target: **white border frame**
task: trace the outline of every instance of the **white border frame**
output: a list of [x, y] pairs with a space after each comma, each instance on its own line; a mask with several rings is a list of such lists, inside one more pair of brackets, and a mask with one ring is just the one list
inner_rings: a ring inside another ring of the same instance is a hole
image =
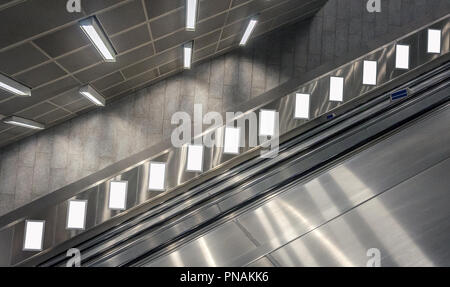
[[[149, 164], [148, 178], [147, 191], [164, 191], [166, 190], [166, 186], [167, 170], [167, 163], [164, 162], [150, 161]], [[149, 183], [150, 185], [150, 181], [151, 165], [152, 163], [157, 164], [164, 164], [165, 169], [164, 174], [163, 185], [164, 185], [162, 189], [158, 189], [150, 188]]]
[[[86, 226], [86, 222], [87, 210], [88, 200], [74, 199], [73, 200], [69, 200], [67, 205], [66, 222], [66, 230], [85, 230]], [[84, 215], [83, 224], [83, 228], [68, 228], [69, 218], [70, 202], [85, 202]]]
[[[186, 169], [184, 169], [188, 172], [203, 172], [204, 166], [204, 156], [205, 148], [203, 144], [187, 144], [186, 147]], [[188, 169], [189, 155], [189, 147], [191, 146], [198, 146], [202, 147], [201, 167], [201, 169], [199, 170], [192, 170]]]
[[[108, 205], [108, 209], [111, 210], [115, 210], [122, 211], [127, 209], [127, 205], [128, 187], [128, 181], [122, 180], [111, 180], [109, 183], [109, 188]], [[123, 208], [112, 208], [110, 207], [111, 193], [111, 183], [114, 183], [112, 182], [116, 182], [120, 183], [123, 182], [126, 184], [125, 199], [125, 207]]]
[[[24, 228], [24, 232], [22, 250], [25, 251], [42, 251], [43, 249], [44, 242], [45, 238], [45, 227], [46, 223], [45, 220], [27, 220], [29, 219], [25, 220]], [[41, 245], [40, 249], [31, 249], [25, 248], [26, 237], [27, 233], [27, 223], [30, 222], [42, 222], [43, 224], [42, 236]]]

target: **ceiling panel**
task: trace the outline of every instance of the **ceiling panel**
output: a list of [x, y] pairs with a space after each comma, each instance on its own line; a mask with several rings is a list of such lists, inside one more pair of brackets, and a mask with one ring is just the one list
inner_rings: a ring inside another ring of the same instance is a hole
[[111, 38], [111, 41], [116, 51], [120, 53], [141, 45], [150, 41], [150, 36], [147, 23], [137, 27], [124, 33], [122, 33], [116, 36]]
[[56, 106], [51, 104], [47, 102], [44, 102], [39, 104], [21, 112], [17, 114], [18, 116], [23, 117], [29, 119], [33, 119], [41, 115], [51, 111], [57, 108]]
[[55, 63], [51, 62], [37, 67], [33, 69], [29, 70], [14, 77], [14, 78], [28, 86], [32, 88], [36, 87], [43, 84], [55, 79], [59, 78], [67, 74]]
[[[193, 62], [213, 57], [217, 54], [237, 47], [241, 36], [247, 25], [249, 18], [257, 14], [260, 19], [253, 36], [270, 31], [283, 23], [313, 15], [327, 0], [199, 0], [197, 23], [195, 31], [185, 31], [185, 0], [82, 0], [82, 13], [67, 13], [65, 5], [67, 1], [57, 0], [24, 0], [7, 2], [0, 11], [0, 72], [10, 76], [32, 88], [32, 96], [23, 99], [0, 90], [0, 115], [7, 116], [15, 114], [35, 119], [39, 118], [50, 126], [95, 108], [91, 103], [80, 96], [77, 91], [81, 85], [90, 83], [108, 99], [116, 99], [182, 70], [182, 43], [194, 40]], [[94, 14], [117, 53], [115, 63], [105, 63], [78, 25], [78, 21]], [[19, 130], [7, 126], [0, 130], [0, 146], [11, 141], [30, 134], [30, 130]]]
[[60, 58], [56, 61], [64, 67], [68, 72], [72, 73], [92, 65], [103, 60], [95, 48], [91, 45], [89, 45], [76, 52]]
[[135, 0], [128, 3], [107, 11], [99, 14], [98, 17], [102, 26], [108, 35], [114, 34], [141, 23], [146, 21], [141, 0]]
[[49, 60], [49, 58], [39, 51], [36, 47], [29, 43], [25, 43], [13, 49], [7, 50], [0, 53], [0, 71], [6, 74], [11, 75], [16, 73], [20, 71], [39, 64]]
[[33, 41], [38, 46], [45, 52], [52, 57], [56, 57], [74, 50], [87, 45], [91, 43], [79, 26], [75, 24], [68, 27], [50, 34], [44, 36]]
[[184, 4], [185, 0], [173, 0], [169, 1], [153, 0], [145, 0], [145, 3], [149, 19], [151, 19], [167, 13], [171, 11], [184, 6]]

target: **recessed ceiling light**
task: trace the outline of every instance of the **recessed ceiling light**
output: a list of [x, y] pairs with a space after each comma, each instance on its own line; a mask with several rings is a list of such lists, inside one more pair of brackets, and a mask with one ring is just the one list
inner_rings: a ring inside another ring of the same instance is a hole
[[149, 190], [162, 191], [165, 189], [165, 178], [166, 164], [164, 163], [150, 162], [149, 173]]
[[258, 21], [255, 19], [251, 19], [248, 24], [243, 36], [241, 40], [239, 45], [241, 46], [245, 46]]
[[79, 93], [86, 97], [87, 99], [93, 103], [98, 106], [105, 106], [106, 101], [104, 97], [99, 94], [96, 90], [89, 85], [87, 85], [80, 88]]
[[115, 56], [115, 52], [107, 37], [94, 17], [90, 17], [80, 21], [79, 24], [81, 28], [86, 34], [90, 40], [96, 48], [106, 62], [116, 62]]
[[39, 220], [26, 220], [25, 223], [25, 232], [23, 250], [28, 251], [41, 251], [43, 248], [43, 239], [44, 235], [45, 221]]
[[186, 12], [186, 30], [190, 31], [194, 31], [195, 30], [197, 11], [197, 5], [198, 1], [196, 0], [186, 0], [186, 7], [187, 5]]
[[0, 88], [4, 90], [19, 96], [31, 96], [31, 89], [15, 81], [10, 78], [0, 74]]
[[330, 89], [329, 100], [331, 101], [335, 101], [342, 102], [343, 100], [343, 88], [344, 78], [340, 77], [330, 77]]
[[240, 128], [227, 127], [225, 128], [224, 149], [224, 153], [227, 154], [239, 154], [240, 140]]
[[193, 41], [186, 43], [183, 46], [184, 64], [184, 69], [190, 69], [191, 67], [193, 47]]
[[428, 53], [437, 53], [437, 54], [441, 53], [441, 30], [433, 29], [428, 29], [428, 50], [427, 48]]
[[261, 109], [259, 115], [259, 135], [262, 136], [274, 136], [275, 132], [276, 111], [274, 110], [269, 110]]
[[310, 115], [310, 95], [308, 94], [304, 94], [298, 93], [296, 94], [295, 113], [295, 118], [300, 119], [309, 119]]
[[126, 204], [127, 192], [128, 182], [126, 181], [111, 181], [110, 183], [109, 204], [109, 209], [116, 210], [125, 210], [126, 208]]
[[201, 172], [203, 169], [203, 153], [204, 149], [202, 145], [188, 145], [187, 154], [187, 163], [186, 167], [187, 171], [197, 172]]
[[395, 67], [398, 69], [409, 69], [409, 46], [407, 45], [396, 45], [396, 62]]
[[377, 81], [377, 62], [375, 61], [364, 61], [363, 64], [363, 84], [366, 85], [376, 85]]
[[3, 121], [4, 123], [22, 127], [27, 128], [33, 129], [40, 130], [44, 129], [45, 127], [43, 124], [27, 119], [16, 116], [10, 116], [3, 119]]
[[87, 200], [70, 200], [69, 203], [68, 207], [67, 222], [66, 228], [69, 229], [81, 229], [81, 230], [85, 229], [86, 210], [87, 208]]

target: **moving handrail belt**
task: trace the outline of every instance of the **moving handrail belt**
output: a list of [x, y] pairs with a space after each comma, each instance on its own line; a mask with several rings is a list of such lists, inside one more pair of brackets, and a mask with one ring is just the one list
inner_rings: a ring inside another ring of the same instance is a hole
[[[164, 247], [169, 245], [174, 246], [173, 242], [181, 242], [180, 237], [187, 236], [194, 237], [194, 231], [199, 230], [205, 227], [212, 228], [214, 222], [219, 223], [218, 219], [242, 207], [232, 197], [241, 197], [244, 206], [249, 204], [249, 198], [253, 199], [268, 195], [271, 191], [275, 192], [280, 186], [286, 187], [286, 182], [279, 183], [271, 182], [270, 177], [278, 173], [282, 170], [297, 163], [302, 163], [298, 171], [300, 175], [311, 171], [311, 167], [304, 164], [305, 157], [311, 165], [313, 151], [324, 151], [323, 145], [332, 145], [341, 141], [342, 137], [336, 137], [338, 133], [347, 130], [352, 126], [365, 133], [366, 127], [374, 124], [385, 125], [384, 129], [390, 126], [395, 127], [402, 118], [393, 120], [389, 117], [398, 117], [403, 110], [405, 117], [411, 115], [404, 111], [416, 107], [413, 113], [422, 113], [426, 110], [448, 100], [448, 94], [449, 62], [441, 67], [416, 79], [404, 86], [410, 87], [411, 94], [407, 101], [391, 102], [388, 94], [381, 95], [356, 111], [351, 111], [352, 116], [328, 126], [328, 128], [320, 127], [320, 132], [312, 130], [283, 144], [280, 148], [279, 156], [270, 160], [263, 160], [256, 158], [244, 165], [228, 171], [231, 176], [239, 174], [240, 182], [228, 182], [226, 174], [221, 179], [203, 184], [199, 188], [208, 189], [205, 193], [198, 192], [189, 199], [189, 204], [167, 207], [168, 213], [161, 215], [149, 213], [147, 221], [141, 216], [139, 222], [127, 231], [120, 234], [110, 241], [105, 241], [95, 246], [87, 247], [83, 252], [83, 265], [112, 266], [128, 264], [138, 264], [139, 260], [132, 258], [126, 258], [128, 249], [143, 250], [143, 246], [151, 247], [150, 259], [169, 251]], [[263, 182], [270, 182], [273, 186], [271, 190], [263, 189], [242, 198], [242, 194]], [[208, 214], [208, 210], [220, 204], [222, 210], [221, 214]], [[332, 160], [319, 157], [316, 161], [315, 169]], [[195, 212], [204, 222], [187, 222]], [[178, 229], [183, 223], [184, 235], [172, 233], [170, 229]], [[45, 266], [56, 264], [63, 264], [64, 260], [59, 262], [55, 261], [44, 262]], [[143, 258], [149, 256], [148, 252], [144, 252]], [[172, 238], [167, 238], [168, 233], [172, 234]], [[131, 252], [134, 256], [139, 255], [135, 252]], [[355, 131], [349, 134], [357, 135]], [[365, 138], [371, 138], [366, 133]], [[223, 211], [227, 206], [229, 211]], [[321, 147], [314, 150], [314, 146]], [[202, 217], [202, 210], [206, 215]], [[291, 182], [296, 179], [290, 178]], [[255, 167], [249, 169], [250, 165]], [[231, 206], [231, 202], [236, 206]]]

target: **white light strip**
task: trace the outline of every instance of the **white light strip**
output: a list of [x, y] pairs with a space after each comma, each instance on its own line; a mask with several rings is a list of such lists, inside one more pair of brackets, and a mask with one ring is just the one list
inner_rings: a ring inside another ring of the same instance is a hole
[[240, 128], [227, 127], [225, 128], [224, 149], [224, 153], [227, 154], [239, 154], [240, 136]]
[[19, 96], [31, 96], [31, 89], [7, 77], [1, 74], [0, 75], [0, 88], [4, 90], [12, 93]]
[[165, 187], [165, 178], [166, 164], [164, 163], [150, 162], [149, 173], [149, 190], [162, 191], [164, 191]]
[[110, 62], [115, 62], [115, 53], [106, 36], [103, 32], [95, 19], [92, 17], [87, 19], [86, 19], [79, 22], [81, 29], [83, 30], [104, 59], [105, 61]]
[[261, 109], [259, 115], [259, 136], [269, 136], [273, 137], [275, 133], [275, 127], [276, 111], [274, 110], [267, 110]]
[[33, 129], [40, 130], [44, 129], [45, 127], [43, 124], [30, 120], [23, 118], [15, 116], [11, 116], [3, 119], [3, 121], [4, 123], [22, 127]]
[[95, 105], [100, 106], [105, 106], [106, 100], [94, 89], [89, 85], [87, 85], [80, 88], [79, 92], [84, 96], [90, 101], [94, 103]]
[[23, 250], [28, 251], [41, 251], [43, 248], [43, 242], [45, 226], [45, 221], [37, 220], [26, 220], [25, 222], [24, 241]]
[[193, 47], [192, 42], [189, 42], [183, 45], [184, 65], [184, 69], [189, 69], [191, 68], [192, 54], [192, 49]]
[[195, 30], [197, 11], [197, 0], [186, 0], [186, 7], [187, 5], [186, 12], [186, 30], [190, 31], [194, 31]]
[[111, 181], [110, 184], [109, 205], [109, 209], [114, 210], [125, 210], [126, 208], [127, 192], [128, 182], [126, 181]]
[[427, 52], [429, 53], [433, 53], [440, 54], [441, 52], [441, 30], [432, 29], [428, 29], [428, 45]]
[[255, 19], [251, 19], [247, 27], [241, 40], [239, 45], [242, 46], [246, 45], [247, 42], [256, 25], [258, 21]]
[[86, 214], [87, 204], [87, 200], [70, 200], [69, 202], [66, 228], [69, 229], [73, 229], [84, 230], [85, 228]]
[[203, 169], [203, 153], [204, 149], [202, 145], [188, 145], [187, 152], [187, 162], [186, 169], [187, 171], [196, 172], [201, 172]]
[[298, 93], [296, 94], [295, 113], [295, 118], [300, 119], [309, 119], [310, 115], [310, 95], [308, 94], [304, 94]]
[[395, 68], [400, 69], [409, 69], [409, 46], [407, 45], [396, 45], [396, 61]]
[[330, 87], [329, 100], [332, 101], [342, 102], [343, 100], [343, 92], [344, 78], [340, 77], [330, 77]]
[[375, 61], [364, 61], [363, 64], [363, 84], [366, 85], [376, 85], [377, 83], [377, 62]]

